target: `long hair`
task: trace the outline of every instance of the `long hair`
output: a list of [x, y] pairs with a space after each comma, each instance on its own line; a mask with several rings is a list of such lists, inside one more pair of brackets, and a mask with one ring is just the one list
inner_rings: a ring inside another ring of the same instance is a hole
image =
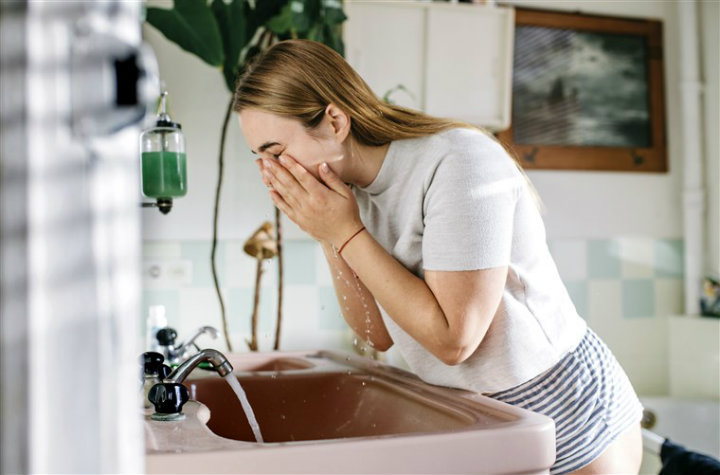
[[255, 108], [282, 116], [299, 120], [308, 130], [312, 130], [322, 120], [327, 104], [334, 103], [351, 117], [351, 136], [361, 144], [373, 146], [384, 145], [394, 140], [422, 137], [454, 128], [478, 128], [463, 122], [430, 116], [419, 111], [385, 103], [380, 100], [360, 76], [338, 53], [321, 43], [307, 40], [288, 40], [277, 43], [260, 55], [239, 79], [235, 88], [233, 109], [237, 112], [247, 108]]
[[[239, 112], [247, 108], [254, 108], [285, 117], [299, 120], [310, 133], [320, 123], [329, 104], [333, 103], [349, 115], [351, 122], [351, 136], [359, 143], [370, 146], [381, 146], [396, 140], [423, 137], [455, 128], [475, 129], [495, 139], [482, 128], [460, 121], [432, 116], [415, 110], [386, 103], [379, 99], [357, 72], [335, 51], [322, 43], [306, 40], [287, 40], [275, 44], [257, 57], [238, 80], [235, 88], [233, 110]], [[508, 152], [528, 182], [528, 187], [536, 202], [540, 204], [537, 194], [513, 154]]]

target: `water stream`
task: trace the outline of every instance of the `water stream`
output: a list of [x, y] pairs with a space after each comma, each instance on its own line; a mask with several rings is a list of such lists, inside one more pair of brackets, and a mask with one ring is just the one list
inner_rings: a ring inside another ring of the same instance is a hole
[[236, 377], [232, 372], [223, 377], [235, 392], [241, 404], [257, 442], [262, 444], [263, 440], [259, 425], [245, 393]]

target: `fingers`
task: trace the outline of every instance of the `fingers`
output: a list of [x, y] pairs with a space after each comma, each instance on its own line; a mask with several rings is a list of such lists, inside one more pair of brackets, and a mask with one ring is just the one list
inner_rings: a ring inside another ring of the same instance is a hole
[[269, 193], [272, 200], [276, 207], [282, 211], [283, 213], [294, 221], [294, 214], [292, 209], [279, 193], [273, 190], [272, 189]]
[[312, 193], [319, 190], [320, 184], [315, 177], [314, 177], [302, 166], [289, 155], [284, 154], [279, 156], [279, 161], [288, 172], [290, 172], [297, 181], [307, 192]]
[[351, 192], [349, 188], [330, 168], [327, 163], [323, 162], [319, 167], [319, 175], [323, 180], [328, 187], [342, 196], [347, 198]]
[[267, 179], [273, 189], [277, 190], [288, 204], [294, 207], [306, 198], [307, 192], [298, 182], [292, 174], [287, 171], [284, 167], [265, 159], [263, 161], [263, 171], [264, 179]]

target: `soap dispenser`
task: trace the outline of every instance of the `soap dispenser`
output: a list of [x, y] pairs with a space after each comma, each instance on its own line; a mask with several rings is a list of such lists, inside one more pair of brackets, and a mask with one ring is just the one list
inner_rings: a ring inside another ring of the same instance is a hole
[[167, 104], [168, 92], [163, 90], [161, 97], [155, 125], [142, 133], [140, 137], [142, 180], [142, 192], [145, 197], [156, 199], [154, 203], [143, 203], [143, 206], [157, 206], [162, 213], [166, 214], [172, 209], [172, 199], [184, 196], [187, 192], [187, 180], [185, 140], [180, 123], [173, 122], [168, 113]]

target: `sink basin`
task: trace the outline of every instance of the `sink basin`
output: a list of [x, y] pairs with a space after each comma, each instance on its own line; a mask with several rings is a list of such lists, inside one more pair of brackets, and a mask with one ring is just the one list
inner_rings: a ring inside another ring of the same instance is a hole
[[[261, 376], [242, 376], [238, 378], [250, 401], [266, 442], [302, 441], [412, 433], [422, 433], [461, 430], [478, 423], [497, 422], [485, 414], [477, 413], [466, 407], [429, 397], [372, 376], [341, 373], [311, 373], [307, 374], [282, 374], [272, 378]], [[230, 439], [253, 442], [254, 437], [237, 398], [225, 380], [208, 378], [189, 382], [190, 392], [200, 402], [209, 408], [211, 415], [208, 427], [216, 434]], [[212, 417], [212, 414], [234, 414], [238, 417]]]
[[265, 442], [256, 443], [239, 401], [226, 381], [214, 374], [197, 370], [185, 382], [192, 399], [185, 407], [186, 419], [180, 422], [155, 422], [146, 417], [147, 473], [547, 473], [554, 460], [554, 426], [551, 419], [501, 403], [474, 393], [428, 385], [410, 373], [366, 359], [332, 352], [309, 353], [262, 353], [229, 355], [229, 359], [255, 413]]

